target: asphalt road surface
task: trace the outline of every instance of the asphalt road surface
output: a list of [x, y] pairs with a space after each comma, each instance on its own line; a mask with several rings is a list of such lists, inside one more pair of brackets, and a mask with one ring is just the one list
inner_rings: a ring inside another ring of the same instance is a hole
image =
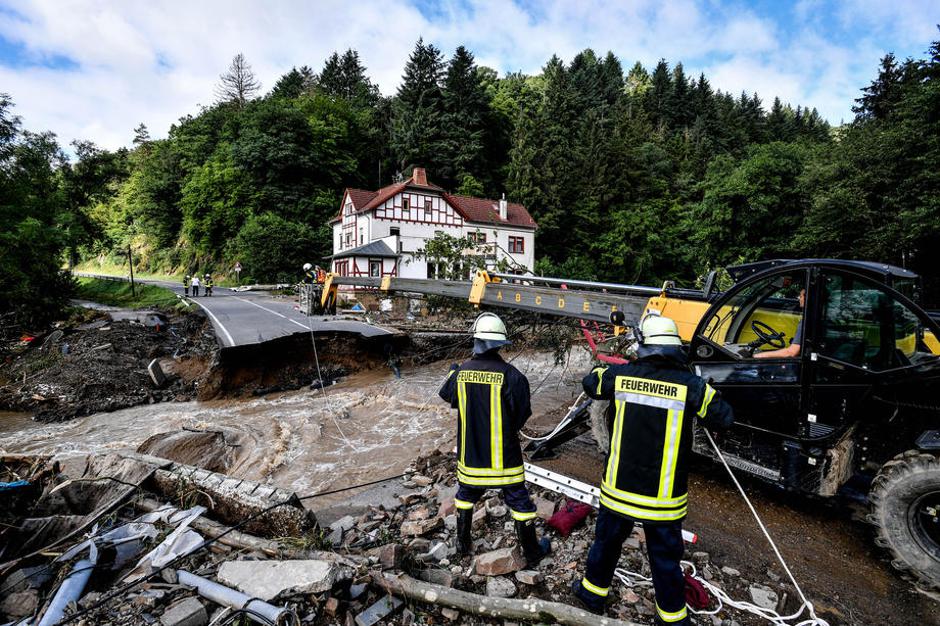
[[[270, 340], [305, 332], [347, 332], [369, 337], [395, 334], [395, 331], [366, 323], [362, 321], [336, 316], [318, 316], [308, 317], [299, 310], [297, 298], [288, 297], [276, 297], [267, 292], [255, 291], [236, 292], [231, 289], [215, 286], [211, 297], [205, 296], [203, 287], [198, 297], [189, 296], [188, 300], [201, 307], [212, 321], [216, 334], [223, 347], [231, 347], [263, 343]], [[170, 289], [180, 295], [184, 295], [181, 282], [153, 280], [139, 280], [138, 282], [157, 285]]]

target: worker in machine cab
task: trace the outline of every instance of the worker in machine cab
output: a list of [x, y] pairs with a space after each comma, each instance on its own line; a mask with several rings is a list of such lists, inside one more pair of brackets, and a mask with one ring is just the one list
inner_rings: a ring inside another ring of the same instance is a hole
[[193, 297], [198, 297], [199, 293], [200, 281], [199, 276], [194, 274], [190, 282]]
[[204, 286], [205, 296], [212, 296], [212, 292], [214, 284], [213, 278], [210, 273], [205, 273], [203, 282]]
[[519, 432], [531, 414], [529, 383], [525, 376], [500, 356], [499, 348], [510, 344], [504, 322], [493, 313], [483, 313], [475, 321], [472, 330], [474, 342], [472, 358], [460, 365], [453, 364], [438, 395], [458, 411], [458, 453], [457, 474], [459, 486], [454, 500], [457, 511], [457, 550], [460, 555], [471, 554], [471, 530], [474, 505], [488, 489], [500, 489], [513, 518], [520, 545], [529, 567], [534, 568], [551, 549], [548, 539], [538, 540], [535, 526], [536, 508], [526, 487]]
[[589, 551], [585, 576], [572, 585], [573, 594], [592, 612], [602, 614], [623, 544], [638, 520], [643, 524], [655, 592], [657, 624], [691, 624], [685, 601], [685, 583], [680, 561], [683, 555], [682, 523], [688, 507], [687, 478], [694, 418], [702, 419], [708, 427], [728, 428], [733, 420], [732, 409], [709, 384], [689, 371], [675, 322], [667, 317], [647, 316], [640, 324], [641, 343], [637, 360], [626, 364], [597, 367], [583, 379], [583, 388], [591, 398], [611, 400], [607, 416], [611, 440], [601, 484], [600, 505], [594, 542]]
[[800, 318], [793, 336], [789, 345], [783, 348], [755, 353], [753, 358], [795, 358], [800, 356], [801, 352], [801, 345], [803, 341], [803, 336], [805, 301], [806, 288], [799, 290], [798, 298], [800, 313]]
[[189, 294], [191, 277], [188, 273], [184, 275], [182, 282], [184, 289], [184, 296], [189, 296]]
[[303, 270], [304, 274], [302, 280], [302, 284], [314, 284], [317, 282], [315, 273], [313, 267], [313, 265], [309, 263], [305, 263], [303, 266]]

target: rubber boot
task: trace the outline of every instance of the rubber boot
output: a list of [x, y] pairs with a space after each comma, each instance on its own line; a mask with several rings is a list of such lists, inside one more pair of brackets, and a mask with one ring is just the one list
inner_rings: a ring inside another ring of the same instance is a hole
[[458, 556], [469, 556], [472, 552], [472, 536], [471, 538], [473, 509], [459, 509], [457, 512], [457, 522], [456, 547]]
[[596, 595], [586, 590], [582, 585], [580, 579], [576, 579], [572, 582], [571, 589], [572, 593], [582, 606], [592, 613], [602, 615], [604, 611], [606, 599]]
[[550, 542], [547, 538], [537, 539], [536, 530], [533, 520], [523, 521], [516, 520], [515, 527], [527, 566], [531, 569], [537, 567], [540, 561], [551, 552], [551, 546]]

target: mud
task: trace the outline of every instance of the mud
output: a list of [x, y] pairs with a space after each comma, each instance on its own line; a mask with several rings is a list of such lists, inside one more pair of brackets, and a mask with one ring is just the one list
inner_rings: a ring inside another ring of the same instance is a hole
[[[160, 326], [148, 326], [128, 320], [115, 321], [101, 313], [91, 322], [68, 324], [35, 341], [27, 347], [9, 355], [0, 366], [0, 410], [31, 413], [37, 421], [56, 422], [100, 412], [112, 411], [132, 406], [174, 400], [187, 400], [196, 397], [197, 389], [218, 348], [210, 324], [201, 313], [174, 315]], [[164, 361], [170, 377], [163, 387], [155, 386], [146, 369], [153, 359]]]

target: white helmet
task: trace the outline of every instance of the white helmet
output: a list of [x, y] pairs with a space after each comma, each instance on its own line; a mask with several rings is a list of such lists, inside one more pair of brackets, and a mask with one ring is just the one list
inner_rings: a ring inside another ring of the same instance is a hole
[[640, 326], [640, 331], [643, 345], [673, 345], [678, 346], [682, 344], [675, 321], [670, 318], [655, 314], [648, 314], [642, 320]]
[[305, 263], [303, 266], [303, 269], [305, 272], [310, 270], [312, 267], [313, 266], [309, 263]]
[[508, 339], [506, 327], [504, 323], [496, 314], [488, 312], [484, 312], [477, 317], [474, 323], [471, 331], [474, 339], [474, 353], [478, 354], [507, 345], [511, 343]]

